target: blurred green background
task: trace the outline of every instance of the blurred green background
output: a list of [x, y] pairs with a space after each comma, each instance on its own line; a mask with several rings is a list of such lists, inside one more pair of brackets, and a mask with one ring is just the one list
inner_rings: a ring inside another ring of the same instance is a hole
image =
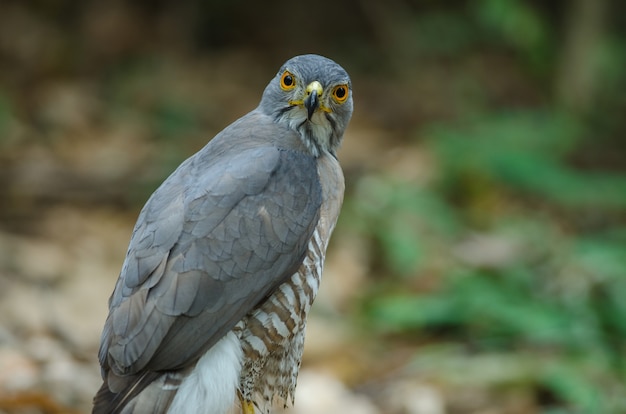
[[[64, 412], [89, 409], [90, 389], [59, 394], [43, 374], [53, 359], [20, 344], [44, 337], [61, 344], [69, 359], [98, 377], [94, 362], [108, 295], [112, 289], [136, 214], [152, 191], [183, 160], [204, 145], [219, 130], [257, 105], [264, 86], [284, 61], [295, 54], [316, 53], [335, 59], [353, 78], [355, 113], [339, 157], [346, 173], [347, 195], [330, 250], [323, 290], [314, 311], [322, 327], [308, 333], [307, 347], [316, 335], [339, 335], [339, 344], [305, 357], [304, 366], [323, 366], [352, 392], [367, 399], [381, 413], [435, 414], [452, 413], [626, 413], [626, 2], [603, 0], [541, 1], [503, 0], [450, 1], [366, 0], [299, 2], [187, 1], [131, 1], [5, 0], [0, 3], [0, 303], [0, 322], [0, 412]], [[45, 314], [48, 295], [58, 295], [61, 308], [82, 292], [65, 289], [79, 280], [85, 291], [97, 290], [98, 313], [75, 325], [89, 327], [78, 336], [71, 323], [40, 322], [40, 316], [20, 320], [37, 306]], [[402, 403], [391, 392], [406, 383], [420, 385], [403, 393], [431, 390], [438, 404]], [[38, 374], [27, 386], [16, 386], [9, 372], [26, 366]], [[98, 260], [106, 264], [98, 283], [94, 281]], [[94, 264], [87, 275], [75, 262]]]

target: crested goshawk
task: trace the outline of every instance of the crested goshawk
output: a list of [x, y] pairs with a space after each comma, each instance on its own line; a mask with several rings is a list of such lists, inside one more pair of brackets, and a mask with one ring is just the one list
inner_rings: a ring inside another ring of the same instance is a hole
[[344, 179], [336, 154], [353, 111], [351, 81], [346, 71], [332, 60], [316, 55], [301, 55], [288, 60], [266, 87], [258, 107], [217, 134], [206, 146], [181, 164], [151, 196], [138, 217], [119, 278], [109, 302], [109, 313], [102, 334], [99, 356], [104, 384], [95, 396], [93, 413], [192, 413], [223, 414], [228, 412], [269, 413], [274, 402], [292, 403], [303, 349], [307, 314], [318, 291], [326, 249], [343, 201]]

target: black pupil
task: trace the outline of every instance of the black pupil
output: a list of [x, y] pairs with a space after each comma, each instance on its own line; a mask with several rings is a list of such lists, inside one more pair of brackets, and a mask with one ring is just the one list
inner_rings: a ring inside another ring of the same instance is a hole
[[345, 97], [346, 93], [346, 89], [342, 87], [340, 87], [336, 89], [335, 93], [336, 97], [341, 99], [341, 98]]
[[293, 83], [293, 79], [291, 75], [285, 75], [283, 79], [283, 83], [287, 86], [291, 86]]

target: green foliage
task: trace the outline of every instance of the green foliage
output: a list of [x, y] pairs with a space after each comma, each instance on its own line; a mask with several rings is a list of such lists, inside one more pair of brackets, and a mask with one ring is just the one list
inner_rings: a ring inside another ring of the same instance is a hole
[[469, 377], [473, 387], [496, 388], [500, 390], [525, 388], [533, 385], [542, 390], [551, 402], [546, 403], [540, 412], [545, 414], [612, 413], [621, 413], [626, 407], [625, 400], [619, 395], [620, 385], [611, 389], [609, 379], [601, 372], [610, 370], [606, 361], [597, 358], [597, 354], [583, 354], [563, 353], [547, 350], [540, 353], [525, 349], [517, 349], [513, 351], [496, 351], [485, 353], [472, 353], [461, 347], [449, 344], [423, 346], [412, 360], [410, 370], [418, 373], [422, 376], [433, 377], [442, 382], [457, 386], [466, 385]]
[[[626, 175], [614, 172], [578, 169], [569, 163], [569, 157], [581, 144], [586, 129], [573, 118], [554, 112], [525, 111], [487, 116], [453, 126], [433, 125], [425, 130], [424, 150], [434, 154], [439, 176], [426, 186], [383, 176], [368, 176], [358, 183], [346, 207], [350, 225], [373, 243], [376, 255], [391, 278], [374, 283], [362, 307], [367, 324], [384, 334], [424, 341], [436, 339], [439, 347], [450, 341], [465, 347], [449, 349], [460, 362], [469, 349], [475, 357], [506, 353], [512, 362], [535, 354], [533, 368], [511, 373], [506, 381], [525, 383], [539, 392], [550, 394], [555, 401], [546, 406], [546, 412], [587, 412], [610, 413], [626, 411], [626, 403], [616, 391], [626, 379], [626, 316], [626, 225], [621, 214], [626, 206]], [[462, 253], [462, 246], [473, 244], [471, 235], [478, 231], [492, 243], [473, 247], [478, 257]], [[498, 253], [498, 246], [509, 246], [510, 253]], [[582, 219], [591, 217], [591, 225]], [[475, 380], [478, 374], [465, 376]], [[417, 282], [428, 277], [429, 283]]]
[[119, 117], [125, 117], [138, 120], [148, 126], [151, 136], [168, 141], [179, 139], [197, 132], [200, 128], [201, 109], [193, 103], [188, 102], [189, 97], [183, 93], [177, 93], [176, 89], [178, 85], [170, 80], [174, 70], [168, 67], [166, 63], [149, 57], [142, 57], [123, 65], [111, 75], [108, 81], [107, 97], [112, 115]]
[[[455, 212], [442, 200], [432, 193], [416, 187], [407, 186], [401, 182], [376, 176], [363, 178], [357, 187], [355, 196], [346, 201], [345, 209], [347, 213], [342, 215], [342, 220], [349, 220], [351, 224], [364, 233], [373, 236], [375, 242], [381, 249], [387, 265], [396, 273], [402, 275], [413, 275], [419, 269], [426, 264], [428, 259], [444, 242], [458, 231], [459, 223]], [[424, 235], [429, 235], [430, 243], [424, 243]]]
[[547, 111], [528, 113], [510, 113], [492, 116], [472, 122], [463, 128], [434, 126], [428, 134], [431, 138], [430, 143], [444, 164], [443, 175], [444, 184], [450, 191], [454, 191], [454, 186], [464, 182], [467, 178], [478, 177], [492, 185], [496, 185], [536, 196], [565, 207], [626, 208], [626, 176], [604, 172], [580, 172], [566, 164], [566, 157], [579, 141], [581, 127], [573, 118], [557, 113]]
[[[413, 47], [418, 51], [421, 57], [432, 56], [439, 57], [446, 56], [451, 57], [467, 51], [470, 46], [474, 46], [477, 41], [476, 34], [472, 26], [472, 22], [463, 15], [446, 11], [448, 12], [433, 12], [416, 17], [412, 28], [414, 41]], [[432, 39], [437, 39], [436, 43]]]
[[479, 0], [471, 3], [471, 9], [476, 20], [492, 39], [496, 39], [506, 45], [517, 51], [531, 67], [541, 70], [548, 68], [552, 60], [550, 55], [554, 55], [552, 41], [553, 35], [549, 29], [549, 23], [534, 7], [527, 2], [520, 0]]
[[490, 274], [475, 270], [450, 276], [440, 291], [428, 293], [390, 293], [372, 300], [368, 305], [368, 314], [375, 326], [385, 332], [418, 332], [422, 330], [436, 330], [442, 327], [450, 329], [480, 348], [528, 346], [557, 347], [572, 351], [579, 351], [591, 348], [602, 349], [606, 344], [601, 322], [594, 314], [593, 302], [582, 305], [572, 302], [570, 297], [556, 293], [552, 296], [541, 293], [541, 280], [533, 275], [526, 274], [527, 270], [514, 268]]
[[590, 361], [578, 361], [572, 357], [565, 361], [557, 359], [541, 369], [542, 375], [541, 382], [559, 397], [566, 401], [570, 401], [571, 405], [587, 412], [608, 412], [608, 406], [607, 401], [602, 396], [602, 391], [593, 379], [593, 373], [583, 364]]

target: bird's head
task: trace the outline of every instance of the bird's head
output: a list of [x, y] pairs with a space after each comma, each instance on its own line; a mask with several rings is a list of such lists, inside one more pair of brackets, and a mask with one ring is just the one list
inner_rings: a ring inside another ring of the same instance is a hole
[[259, 108], [262, 112], [273, 117], [276, 122], [296, 131], [313, 154], [317, 157], [323, 150], [334, 154], [341, 142], [345, 130], [352, 115], [353, 107], [351, 81], [346, 71], [334, 61], [318, 55], [301, 55], [288, 60], [281, 68], [265, 89]]

